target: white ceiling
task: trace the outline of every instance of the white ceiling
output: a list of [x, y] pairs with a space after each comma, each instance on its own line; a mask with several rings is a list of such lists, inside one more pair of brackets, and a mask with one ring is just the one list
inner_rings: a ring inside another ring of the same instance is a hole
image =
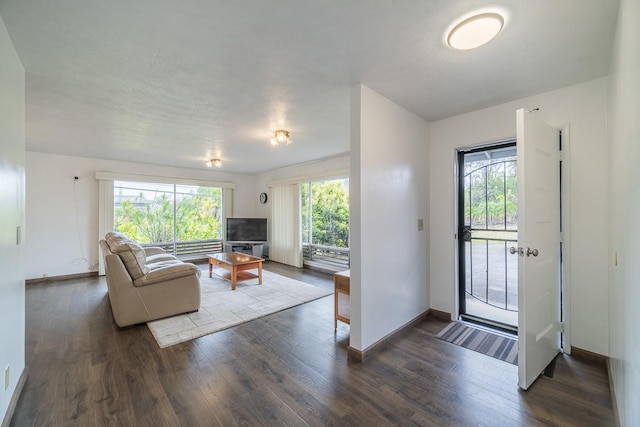
[[[208, 157], [222, 157], [224, 172], [253, 173], [349, 152], [349, 87], [361, 82], [425, 119], [432, 121], [607, 75], [618, 4], [618, 0], [326, 0], [184, 0], [110, 0], [0, 0], [0, 13], [26, 70], [27, 150], [204, 169]], [[444, 32], [462, 16], [484, 8], [504, 12], [507, 26], [494, 41], [473, 51], [454, 51], [443, 44]], [[274, 129], [289, 129], [293, 144], [275, 147], [268, 143]]]

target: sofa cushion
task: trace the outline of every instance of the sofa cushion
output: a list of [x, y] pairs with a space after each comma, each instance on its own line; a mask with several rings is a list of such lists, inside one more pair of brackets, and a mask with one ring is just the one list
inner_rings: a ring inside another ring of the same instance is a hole
[[[146, 258], [146, 265], [150, 264], [165, 261], [177, 260], [177, 258], [170, 254], [164, 253], [160, 253], [162, 254], [147, 255]], [[144, 252], [148, 253], [148, 250]]]
[[144, 249], [136, 243], [130, 241], [121, 244], [111, 251], [120, 256], [129, 274], [134, 281], [149, 272], [149, 269], [146, 265], [146, 255]]
[[153, 263], [150, 269], [145, 275], [134, 280], [134, 286], [140, 287], [170, 280], [191, 275], [195, 275], [199, 278], [201, 273], [197, 266], [193, 264], [175, 260]]
[[132, 241], [123, 234], [119, 232], [108, 232], [105, 236], [105, 240], [111, 252], [115, 253], [120, 246], [127, 243]]
[[[151, 264], [147, 264], [148, 269], [149, 267], [149, 272], [171, 266], [176, 265], [185, 265], [190, 266], [189, 268], [194, 271], [199, 279], [201, 275], [201, 270], [195, 265], [191, 263], [186, 263], [183, 261], [173, 258], [175, 259], [161, 261]], [[184, 266], [180, 268], [185, 268]]]

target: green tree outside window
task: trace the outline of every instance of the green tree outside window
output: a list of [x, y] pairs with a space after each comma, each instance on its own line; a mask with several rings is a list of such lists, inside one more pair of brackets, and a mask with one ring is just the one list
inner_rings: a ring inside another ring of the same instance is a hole
[[[210, 187], [155, 184], [115, 181], [114, 186], [114, 228], [135, 241], [142, 243], [163, 243], [177, 241], [187, 241], [217, 239], [221, 236], [222, 188]], [[174, 221], [176, 233], [174, 237]]]
[[303, 183], [301, 187], [302, 205], [302, 223], [303, 243], [345, 248], [349, 248], [349, 196], [348, 179], [335, 180]]

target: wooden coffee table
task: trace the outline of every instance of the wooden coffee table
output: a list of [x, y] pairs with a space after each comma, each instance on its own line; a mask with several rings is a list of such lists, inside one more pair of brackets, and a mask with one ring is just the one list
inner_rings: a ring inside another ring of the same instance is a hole
[[[231, 286], [232, 290], [236, 290], [236, 284], [239, 282], [258, 278], [258, 283], [262, 285], [262, 262], [265, 261], [261, 258], [235, 252], [228, 252], [226, 253], [212, 254], [208, 255], [209, 261], [209, 277], [211, 278], [213, 273], [222, 278], [231, 282]], [[257, 269], [257, 275], [248, 271]], [[213, 269], [214, 265], [219, 268]]]

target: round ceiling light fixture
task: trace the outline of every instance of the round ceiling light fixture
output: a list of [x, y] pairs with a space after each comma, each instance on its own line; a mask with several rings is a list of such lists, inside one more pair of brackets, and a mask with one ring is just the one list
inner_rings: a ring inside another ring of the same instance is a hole
[[212, 158], [206, 162], [206, 166], [208, 167], [212, 167], [221, 168], [222, 165], [221, 160], [222, 159], [216, 158]]
[[473, 16], [462, 21], [452, 28], [447, 37], [447, 42], [450, 47], [459, 50], [470, 50], [486, 44], [498, 35], [504, 26], [504, 20], [503, 16], [497, 13], [483, 13]]
[[289, 144], [291, 143], [288, 131], [282, 129], [274, 131], [274, 136], [270, 141], [272, 145], [278, 145], [284, 143]]

